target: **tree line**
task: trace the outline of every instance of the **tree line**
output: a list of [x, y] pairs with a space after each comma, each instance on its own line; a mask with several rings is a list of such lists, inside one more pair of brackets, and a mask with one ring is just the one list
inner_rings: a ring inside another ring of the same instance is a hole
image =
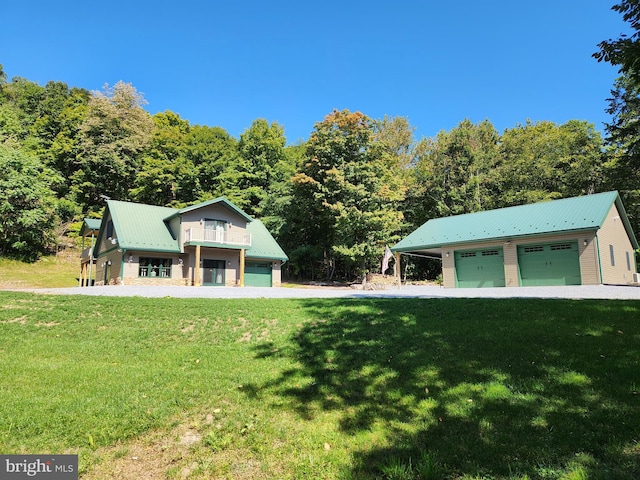
[[[250, 215], [262, 220], [290, 257], [283, 274], [294, 278], [352, 279], [369, 271], [379, 271], [385, 245], [391, 245], [429, 219], [615, 189], [620, 190], [636, 231], [640, 231], [640, 185], [638, 179], [638, 84], [634, 70], [621, 72], [609, 100], [612, 121], [605, 129], [605, 138], [587, 121], [572, 120], [562, 124], [526, 121], [499, 133], [488, 119], [475, 124], [466, 118], [450, 131], [442, 131], [433, 138], [415, 138], [414, 129], [405, 117], [372, 118], [363, 113], [335, 109], [314, 125], [307, 141], [288, 146], [282, 125], [257, 118], [237, 139], [223, 128], [195, 125], [171, 111], [150, 115], [144, 108], [145, 100], [132, 84], [121, 82], [94, 92], [52, 81], [42, 86], [18, 76], [8, 80], [0, 65], [0, 255], [33, 260], [55, 248], [57, 242], [77, 234], [83, 216], [100, 216], [106, 198], [180, 207], [224, 195]], [[440, 267], [416, 258], [405, 265], [410, 276], [435, 276]]]

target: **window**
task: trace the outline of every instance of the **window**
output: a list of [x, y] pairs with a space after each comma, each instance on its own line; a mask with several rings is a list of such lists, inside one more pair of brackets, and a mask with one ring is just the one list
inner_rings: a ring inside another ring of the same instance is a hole
[[525, 253], [543, 252], [544, 250], [544, 246], [531, 246], [523, 248]]
[[497, 256], [499, 255], [499, 251], [497, 250], [485, 250], [487, 251], [482, 251], [482, 256]]
[[611, 262], [611, 266], [615, 266], [614, 245], [609, 245]]
[[626, 253], [626, 257], [627, 267], [628, 271], [631, 271], [631, 259], [630, 252], [628, 252], [628, 251], [624, 253]]
[[219, 220], [211, 219], [204, 219], [205, 235], [205, 241], [224, 242], [225, 236], [225, 232], [227, 229], [227, 222]]
[[550, 246], [551, 251], [564, 250], [571, 250], [572, 248], [572, 244], [570, 243], [565, 243], [563, 244], [555, 244]]
[[171, 278], [171, 273], [172, 259], [168, 258], [163, 258], [141, 257], [139, 261], [139, 277], [150, 277]]
[[475, 257], [476, 256], [476, 252], [462, 252], [460, 255], [461, 258], [471, 257]]

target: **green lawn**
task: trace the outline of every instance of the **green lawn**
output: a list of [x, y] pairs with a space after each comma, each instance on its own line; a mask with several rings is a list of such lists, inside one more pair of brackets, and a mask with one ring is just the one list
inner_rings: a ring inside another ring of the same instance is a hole
[[28, 263], [0, 257], [0, 289], [15, 288], [60, 288], [77, 286], [80, 273], [80, 250], [68, 250], [65, 254], [45, 256], [33, 263]]
[[146, 468], [162, 469], [161, 478], [476, 479], [640, 479], [640, 302], [624, 301], [405, 299], [242, 300], [69, 297], [0, 292], [0, 452], [5, 453], [80, 453], [81, 478], [106, 478], [114, 465], [147, 462]]

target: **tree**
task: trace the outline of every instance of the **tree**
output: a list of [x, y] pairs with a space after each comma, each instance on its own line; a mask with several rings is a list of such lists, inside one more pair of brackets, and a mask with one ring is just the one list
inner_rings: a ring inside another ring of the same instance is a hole
[[175, 113], [168, 111], [153, 116], [154, 128], [151, 144], [143, 156], [139, 173], [136, 177], [135, 186], [130, 192], [131, 198], [137, 201], [157, 205], [184, 204], [197, 200], [199, 193], [198, 171], [193, 163], [187, 156], [187, 146], [186, 139], [190, 131], [190, 126], [188, 121], [182, 119]]
[[504, 131], [500, 141], [500, 162], [494, 170], [495, 189], [498, 195], [498, 206], [517, 205], [558, 198], [588, 194], [600, 190], [603, 179], [603, 143], [600, 134], [595, 130], [593, 125], [583, 121], [572, 120], [560, 126], [548, 121], [533, 123], [529, 122]]
[[623, 0], [618, 4], [614, 5], [611, 9], [623, 15], [623, 20], [629, 23], [634, 32], [629, 36], [623, 34], [617, 39], [610, 39], [599, 43], [598, 46], [600, 50], [592, 55], [600, 62], [605, 61], [615, 66], [619, 66], [622, 73], [629, 75], [632, 82], [636, 84], [640, 83], [640, 2], [637, 0]]
[[614, 5], [612, 9], [623, 15], [623, 20], [629, 24], [633, 33], [629, 36], [623, 33], [618, 39], [609, 39], [598, 44], [600, 50], [592, 55], [599, 61], [604, 61], [619, 67], [620, 77], [616, 79], [607, 110], [612, 117], [611, 123], [605, 124], [606, 142], [609, 148], [607, 152], [607, 187], [619, 190], [628, 210], [630, 218], [636, 232], [640, 226], [640, 212], [637, 207], [640, 196], [640, 184], [637, 179], [640, 172], [640, 128], [638, 122], [640, 115], [640, 2], [636, 0], [623, 0], [618, 4]]
[[16, 145], [0, 144], [0, 211], [0, 255], [33, 261], [48, 250], [54, 243], [53, 233], [56, 199], [53, 191], [48, 187], [52, 173], [46, 170], [36, 158], [27, 154]]
[[499, 134], [488, 120], [475, 124], [466, 119], [449, 132], [442, 131], [438, 133], [435, 139], [423, 139], [418, 146], [418, 158], [415, 171], [417, 182], [421, 187], [421, 202], [424, 206], [425, 221], [430, 218], [473, 212], [493, 207], [493, 187], [490, 181], [491, 172], [497, 162]]
[[269, 187], [269, 194], [260, 202], [260, 218], [270, 232], [278, 241], [282, 245], [288, 245], [295, 243], [296, 232], [288, 231], [287, 226], [288, 213], [293, 200], [291, 180], [301, 166], [304, 153], [306, 147], [303, 142], [297, 145], [287, 146], [283, 149], [283, 157], [273, 166]]
[[625, 74], [615, 80], [614, 88], [611, 92], [612, 97], [608, 99], [609, 105], [606, 112], [612, 116], [612, 122], [604, 124], [607, 135], [607, 143], [620, 152], [626, 163], [640, 167], [640, 129], [638, 123], [640, 116], [640, 84], [633, 82], [629, 75]]
[[405, 191], [398, 173], [396, 160], [386, 153], [382, 143], [375, 142], [374, 123], [366, 116], [359, 112], [339, 111], [335, 110], [322, 121], [316, 124], [306, 147], [305, 161], [300, 170], [293, 178], [292, 224], [298, 234], [298, 246], [317, 259], [321, 257], [327, 279], [332, 279], [337, 269], [341, 275], [349, 276], [362, 274], [379, 263], [386, 243], [391, 243], [398, 239], [402, 218], [399, 206], [404, 197]]
[[102, 204], [101, 196], [107, 196], [114, 199], [126, 200], [141, 165], [141, 154], [149, 146], [152, 136], [153, 122], [150, 116], [142, 107], [146, 102], [143, 97], [131, 84], [119, 81], [111, 88], [106, 84], [102, 92], [94, 92], [89, 101], [86, 115], [80, 129], [80, 149], [78, 160], [80, 168], [73, 178], [73, 189], [81, 203], [93, 208]]
[[44, 96], [44, 89], [40, 85], [20, 77], [14, 77], [11, 82], [7, 83], [6, 82], [0, 83], [0, 126], [4, 132], [8, 132], [3, 134], [17, 140], [27, 149], [32, 149], [33, 146], [27, 141], [31, 127], [41, 114], [41, 107]]
[[194, 199], [213, 198], [224, 194], [224, 187], [221, 183], [220, 177], [222, 173], [236, 163], [238, 157], [237, 140], [221, 127], [213, 127], [194, 125], [190, 129], [185, 138], [186, 146], [185, 153], [186, 159], [196, 166], [198, 178], [198, 191], [194, 193]]
[[286, 142], [283, 127], [276, 123], [270, 123], [264, 119], [256, 119], [246, 131], [241, 134], [238, 144], [238, 159], [221, 173], [219, 179], [225, 190], [225, 195], [249, 214], [256, 216], [261, 216], [263, 204], [270, 194], [271, 185], [276, 179], [276, 173], [278, 165], [285, 160], [284, 149]]

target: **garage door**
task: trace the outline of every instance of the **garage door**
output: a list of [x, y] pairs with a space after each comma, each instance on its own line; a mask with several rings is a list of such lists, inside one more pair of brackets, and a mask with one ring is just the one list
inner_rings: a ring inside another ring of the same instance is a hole
[[521, 286], [572, 285], [581, 285], [579, 254], [577, 242], [562, 242], [562, 243], [528, 245], [518, 246], [518, 260], [521, 282]]
[[268, 287], [272, 287], [272, 264], [269, 262], [262, 263], [252, 262], [247, 262], [245, 265], [245, 286]]
[[505, 280], [503, 251], [500, 247], [495, 249], [490, 249], [467, 251], [459, 251], [455, 252], [455, 264], [457, 283], [457, 287], [463, 288], [468, 287], [474, 288], [483, 287], [505, 287]]

